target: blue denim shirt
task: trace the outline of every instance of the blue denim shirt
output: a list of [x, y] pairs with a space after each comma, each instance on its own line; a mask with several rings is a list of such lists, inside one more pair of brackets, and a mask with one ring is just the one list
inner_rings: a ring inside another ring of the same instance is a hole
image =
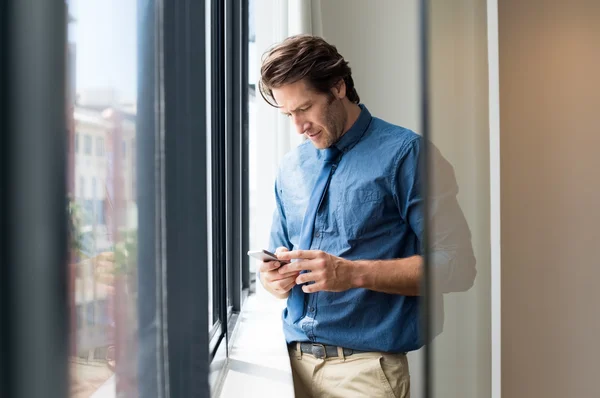
[[[414, 132], [371, 116], [366, 107], [362, 104], [359, 118], [335, 145], [343, 152], [338, 166], [332, 177], [327, 195], [316, 217], [311, 250], [320, 250], [350, 260], [388, 259], [403, 258], [422, 253], [422, 239], [424, 226], [423, 201], [419, 188], [422, 176], [418, 166], [423, 147], [423, 139]], [[336, 345], [359, 350], [390, 352], [406, 352], [420, 348], [423, 343], [420, 337], [419, 298], [376, 292], [358, 287], [342, 292], [320, 292], [305, 294], [298, 285], [293, 287], [283, 313], [284, 334], [288, 343], [297, 341]], [[295, 148], [283, 158], [275, 184], [276, 210], [274, 214], [270, 240], [271, 251], [281, 246], [293, 250], [298, 249], [301, 225], [311, 192], [322, 164], [321, 152], [308, 141]], [[442, 264], [437, 264], [445, 280], [454, 271], [453, 254], [443, 249]]]

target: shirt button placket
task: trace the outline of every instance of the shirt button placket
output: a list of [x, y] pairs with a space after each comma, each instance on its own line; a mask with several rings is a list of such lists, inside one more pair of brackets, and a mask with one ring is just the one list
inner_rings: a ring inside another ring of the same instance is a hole
[[315, 340], [314, 330], [314, 326], [316, 321], [316, 298], [318, 294], [318, 292], [314, 292], [316, 293], [311, 293], [308, 302], [308, 310], [310, 314], [311, 318], [310, 325], [309, 323], [310, 329], [311, 340], [314, 342]]
[[[309, 294], [309, 298], [307, 301], [307, 310], [309, 321], [305, 324], [306, 326], [305, 332], [308, 338], [313, 342], [315, 342], [316, 338], [314, 333], [314, 329], [316, 313], [316, 297], [318, 293], [317, 292]], [[321, 246], [321, 239], [323, 235], [319, 230], [322, 226], [322, 218], [324, 210], [321, 210], [317, 215], [315, 221], [315, 233], [314, 231], [311, 247], [312, 250], [319, 250]], [[315, 282], [310, 282], [311, 285]]]

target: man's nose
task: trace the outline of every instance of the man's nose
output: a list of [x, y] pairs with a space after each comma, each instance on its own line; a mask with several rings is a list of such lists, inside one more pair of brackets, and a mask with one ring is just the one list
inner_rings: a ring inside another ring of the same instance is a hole
[[297, 133], [302, 134], [310, 128], [310, 123], [305, 121], [304, 119], [300, 117], [294, 116], [294, 123], [296, 127]]

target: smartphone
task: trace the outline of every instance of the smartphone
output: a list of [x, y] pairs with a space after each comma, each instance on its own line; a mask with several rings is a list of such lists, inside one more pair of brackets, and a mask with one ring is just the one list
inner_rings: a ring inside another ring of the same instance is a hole
[[252, 257], [259, 260], [267, 262], [270, 261], [278, 261], [283, 264], [285, 264], [289, 262], [290, 261], [283, 261], [278, 259], [275, 254], [272, 253], [266, 250], [260, 250], [258, 251], [248, 251], [248, 256]]

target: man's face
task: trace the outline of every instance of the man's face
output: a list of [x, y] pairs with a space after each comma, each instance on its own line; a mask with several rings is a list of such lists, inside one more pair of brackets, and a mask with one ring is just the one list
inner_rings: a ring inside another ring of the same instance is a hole
[[332, 146], [344, 133], [344, 127], [348, 117], [342, 101], [345, 96], [344, 86], [341, 90], [333, 88], [331, 95], [319, 93], [309, 87], [302, 80], [273, 90], [273, 95], [282, 112], [290, 118], [295, 126], [298, 133], [306, 135], [317, 149], [322, 149]]

